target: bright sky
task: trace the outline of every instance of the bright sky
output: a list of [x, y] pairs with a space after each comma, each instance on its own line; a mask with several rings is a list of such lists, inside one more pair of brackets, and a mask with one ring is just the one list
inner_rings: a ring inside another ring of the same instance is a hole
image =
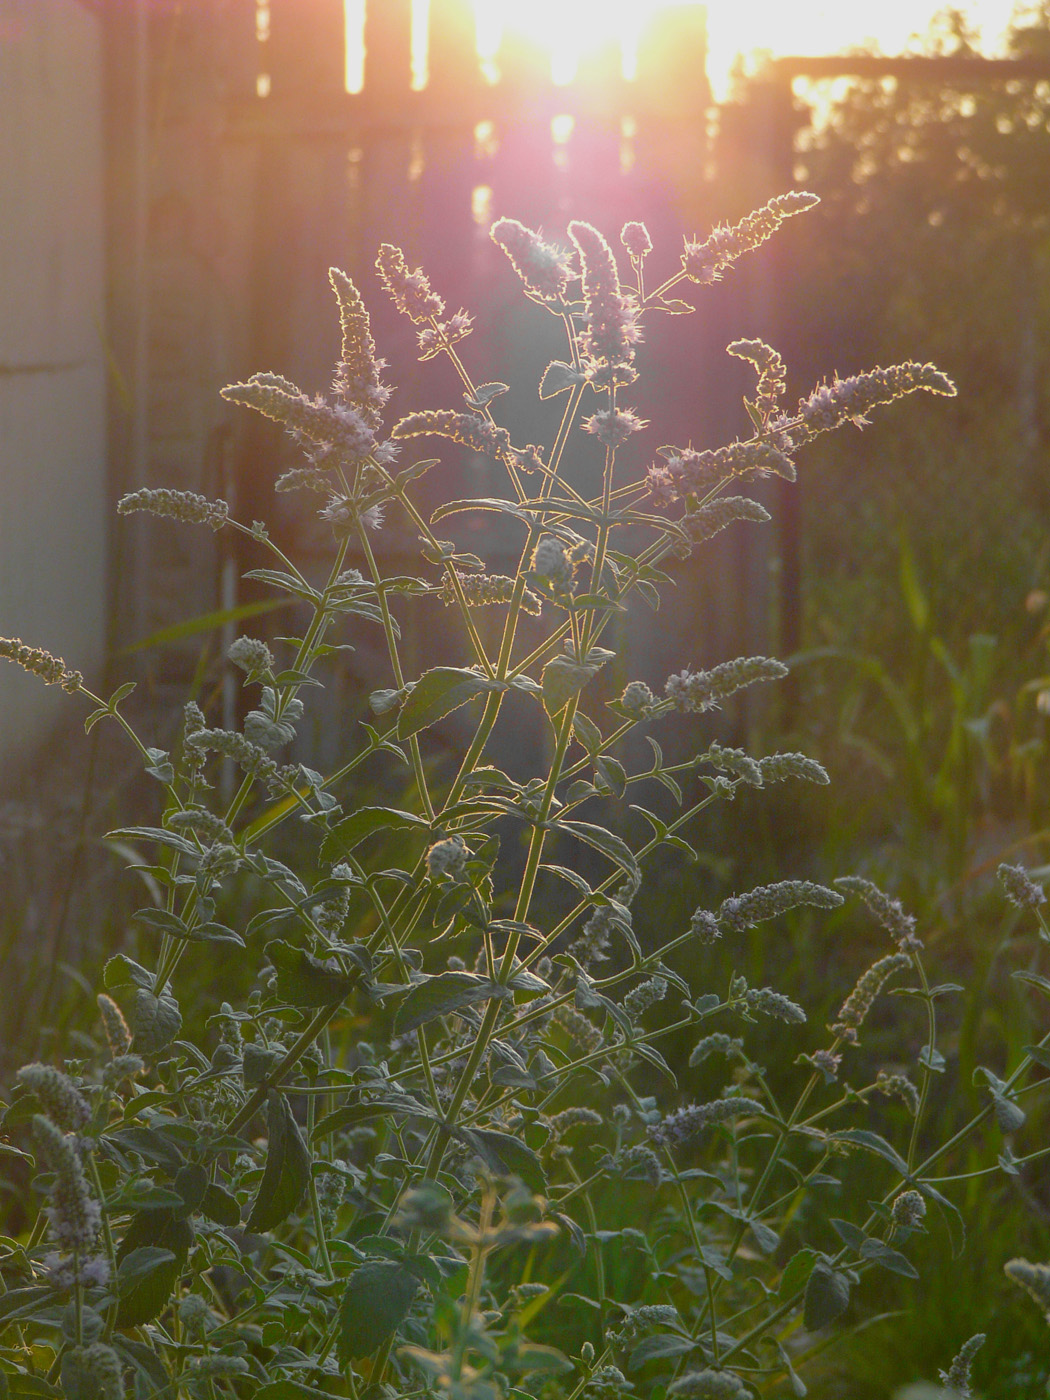
[[[728, 72], [736, 54], [767, 50], [775, 54], [827, 54], [874, 40], [885, 53], [901, 53], [912, 33], [921, 32], [941, 5], [935, 0], [841, 0], [831, 4], [815, 0], [708, 0], [709, 72], [716, 97], [724, 95]], [[555, 80], [570, 81], [579, 55], [612, 35], [622, 41], [628, 70], [639, 32], [649, 16], [668, 0], [474, 0], [480, 52], [491, 61], [506, 29], [552, 47]], [[980, 28], [986, 52], [995, 52], [1013, 7], [1013, 0], [962, 0], [961, 6]], [[345, 0], [353, 67], [353, 34], [360, 33], [365, 0]], [[422, 39], [430, 0], [412, 0], [417, 41]]]

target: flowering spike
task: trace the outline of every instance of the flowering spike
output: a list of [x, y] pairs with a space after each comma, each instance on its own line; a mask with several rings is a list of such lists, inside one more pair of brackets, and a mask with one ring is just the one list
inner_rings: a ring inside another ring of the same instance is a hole
[[710, 284], [719, 280], [722, 270], [743, 254], [761, 245], [777, 231], [785, 219], [812, 207], [820, 201], [817, 196], [807, 192], [794, 191], [776, 197], [735, 225], [717, 227], [704, 243], [687, 241], [682, 257], [683, 269], [692, 281], [702, 284]]
[[[579, 221], [569, 223], [568, 232], [580, 255], [585, 306], [585, 328], [580, 338], [580, 347], [589, 379], [598, 387], [609, 387], [611, 382], [625, 382], [616, 372], [623, 369], [633, 378], [634, 345], [642, 338], [638, 322], [639, 308], [633, 298], [622, 293], [614, 256], [604, 237], [592, 225]], [[603, 371], [606, 366], [612, 373], [612, 381]]]
[[376, 262], [376, 266], [384, 286], [399, 312], [407, 316], [417, 325], [442, 316], [445, 308], [442, 298], [432, 291], [427, 278], [420, 268], [409, 271], [402, 250], [393, 245], [384, 243], [380, 248]]
[[563, 299], [573, 273], [569, 254], [546, 242], [538, 234], [515, 219], [501, 218], [490, 228], [490, 237], [505, 253], [529, 293], [544, 300]]
[[722, 663], [711, 670], [692, 673], [687, 670], [669, 677], [665, 685], [665, 693], [678, 710], [689, 713], [701, 713], [714, 707], [740, 689], [756, 683], [782, 678], [788, 674], [788, 668], [776, 660], [764, 657], [747, 657]]
[[857, 1031], [862, 1024], [886, 981], [898, 971], [912, 966], [912, 957], [904, 952], [889, 955], [877, 961], [863, 974], [839, 1011], [839, 1020], [830, 1027], [831, 1032], [855, 1046], [858, 1042]]
[[833, 429], [849, 421], [862, 428], [869, 420], [864, 416], [872, 407], [887, 404], [919, 389], [953, 398], [957, 392], [953, 382], [933, 365], [905, 362], [818, 386], [806, 399], [800, 401], [797, 414], [808, 438]]
[[26, 671], [40, 677], [47, 684], [58, 684], [69, 693], [74, 693], [81, 687], [83, 680], [82, 673], [68, 667], [62, 659], [42, 649], [27, 646], [19, 638], [0, 638], [0, 657], [6, 658]]

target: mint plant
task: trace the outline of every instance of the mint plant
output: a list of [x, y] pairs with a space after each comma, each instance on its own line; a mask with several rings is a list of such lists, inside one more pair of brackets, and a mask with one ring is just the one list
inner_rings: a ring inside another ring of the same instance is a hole
[[[566, 357], [547, 366], [538, 393], [565, 403], [553, 442], [515, 444], [495, 415], [506, 384], [476, 381], [460, 351], [471, 327], [390, 244], [379, 250], [379, 275], [398, 309], [416, 324], [421, 359], [447, 356], [462, 382], [465, 406], [420, 409], [384, 428], [388, 392], [360, 294], [343, 273], [331, 273], [344, 338], [332, 397], [312, 397], [274, 371], [222, 391], [282, 424], [306, 454], [275, 486], [314, 494], [335, 541], [326, 578], [312, 582], [259, 523], [234, 520], [225, 504], [182, 491], [135, 490], [118, 507], [249, 534], [272, 558], [249, 576], [306, 606], [301, 637], [238, 640], [228, 651], [253, 699], [240, 730], [215, 727], [193, 702], [174, 753], [144, 744], [120, 711], [128, 686], [101, 700], [64, 661], [9, 639], [0, 654], [94, 705], [87, 721], [120, 724], [158, 785], [159, 815], [113, 834], [138, 850], [153, 899], [136, 914], [142, 961], [118, 952], [102, 973], [96, 1056], [23, 1068], [4, 1118], [6, 1157], [34, 1171], [26, 1234], [0, 1240], [0, 1383], [10, 1395], [289, 1397], [440, 1394], [458, 1400], [530, 1395], [596, 1400], [613, 1392], [700, 1397], [756, 1396], [784, 1378], [799, 1395], [807, 1357], [872, 1270], [915, 1278], [909, 1243], [932, 1225], [958, 1235], [959, 1218], [933, 1168], [993, 1115], [1009, 1141], [1025, 1118], [1017, 1098], [1029, 1072], [1050, 1061], [1049, 1036], [1004, 1080], [987, 1071], [988, 1104], [950, 1142], [930, 1146], [930, 1087], [943, 1070], [936, 1009], [952, 987], [930, 985], [913, 919], [866, 880], [783, 880], [698, 909], [651, 948], [635, 932], [632, 912], [657, 851], [695, 855], [705, 813], [746, 786], [829, 779], [814, 758], [793, 752], [754, 757], [704, 736], [686, 760], [667, 762], [657, 736], [674, 715], [699, 716], [787, 669], [768, 657], [742, 657], [602, 692], [613, 620], [628, 606], [656, 607], [670, 556], [685, 555], [731, 523], [769, 518], [736, 482], [771, 474], [794, 479], [794, 455], [815, 437], [913, 391], [955, 392], [934, 366], [908, 363], [825, 384], [788, 409], [783, 361], [762, 341], [736, 340], [728, 350], [755, 368], [750, 437], [713, 450], [668, 444], [645, 471], [634, 440], [648, 426], [630, 404], [643, 323], [693, 308], [670, 294], [684, 284], [707, 285], [816, 200], [796, 191], [686, 247], [677, 270], [647, 291], [650, 237], [638, 222], [622, 230], [629, 280], [600, 232], [576, 221], [564, 249], [508, 218], [491, 229], [530, 297], [564, 327]], [[857, 895], [887, 932], [891, 948], [858, 976], [828, 1031], [812, 1031], [794, 998], [736, 975], [715, 986], [706, 950], [799, 909], [831, 910]], [[390, 683], [370, 696], [372, 719], [347, 729], [343, 762], [321, 774], [286, 751], [344, 626], [383, 629]], [[446, 440], [485, 455], [505, 470], [505, 495], [447, 502], [425, 518], [413, 492], [437, 458], [405, 459], [418, 438]], [[182, 1035], [198, 947], [216, 943], [256, 971], [251, 994], [212, 1017], [204, 1041]], [[398, 616], [424, 598], [458, 614], [466, 652], [415, 676], [404, 667]], [[864, 1062], [858, 1048], [869, 1012], [891, 982], [921, 1008], [927, 1032], [902, 1019], [912, 1075]], [[491, 738], [510, 695], [531, 704], [550, 741], [545, 772], [503, 772], [491, 762]], [[436, 531], [455, 515], [497, 512], [521, 537], [517, 572], [503, 577]], [[777, 1023], [800, 1080], [789, 1104], [747, 1045], [756, 1022]], [[827, 1206], [856, 1153], [873, 1157], [884, 1175], [880, 1200]], [[384, 569], [382, 525], [396, 514], [419, 536], [419, 572], [402, 577]], [[453, 773], [431, 760], [433, 728], [456, 710], [472, 716], [472, 735]], [[359, 805], [358, 775], [381, 761], [408, 787], [403, 806]], [[691, 1038], [688, 1075], [720, 1086], [697, 1101], [682, 1092], [660, 1044]], [[901, 1147], [867, 1127], [875, 1100], [900, 1102]], [[595, 451], [603, 463], [598, 495], [579, 489], [580, 461]], [[496, 646], [476, 620], [481, 607], [499, 610]], [[641, 1259], [641, 1272], [614, 1268], [614, 1244]], [[220, 799], [223, 764], [240, 776], [231, 800]], [[637, 731], [649, 745], [644, 764], [624, 742]], [[970, 1341], [947, 1374], [969, 1377]], [[232, 891], [254, 890], [250, 912]]]

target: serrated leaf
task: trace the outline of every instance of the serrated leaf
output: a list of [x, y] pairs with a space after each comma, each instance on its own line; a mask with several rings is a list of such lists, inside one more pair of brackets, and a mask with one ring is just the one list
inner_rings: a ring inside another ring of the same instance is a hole
[[670, 1333], [662, 1333], [643, 1338], [633, 1349], [627, 1361], [627, 1371], [636, 1371], [650, 1361], [658, 1359], [666, 1359], [685, 1355], [695, 1349], [697, 1343], [690, 1338]]
[[397, 734], [400, 739], [408, 738], [435, 723], [477, 696], [493, 690], [496, 685], [481, 674], [469, 669], [438, 667], [424, 673], [404, 702], [398, 718]]
[[504, 998], [510, 995], [509, 989], [477, 974], [457, 971], [451, 971], [432, 976], [412, 986], [402, 1001], [395, 1017], [394, 1028], [396, 1034], [403, 1035], [440, 1016], [451, 1014], [468, 1005], [497, 997]]
[[748, 1220], [748, 1227], [762, 1252], [770, 1256], [779, 1246], [779, 1236], [772, 1228], [760, 1221]]
[[413, 1273], [399, 1262], [376, 1261], [364, 1264], [351, 1275], [340, 1304], [336, 1345], [339, 1361], [345, 1368], [350, 1362], [374, 1353], [391, 1335], [408, 1314], [419, 1284]]
[[153, 975], [146, 969], [123, 954], [117, 954], [107, 960], [103, 973], [103, 982], [108, 990], [132, 985], [142, 988], [151, 988], [153, 984]]
[[579, 693], [592, 677], [597, 673], [598, 667], [576, 664], [567, 657], [555, 656], [543, 669], [541, 679], [544, 708], [552, 718], [563, 710], [568, 702]]
[[808, 1331], [818, 1330], [836, 1320], [848, 1307], [850, 1295], [850, 1285], [847, 1277], [821, 1260], [814, 1265], [806, 1287], [804, 1305], [804, 1325]]
[[888, 1162], [905, 1177], [909, 1176], [907, 1163], [887, 1141], [875, 1133], [862, 1129], [844, 1129], [828, 1134], [829, 1141], [842, 1141], [862, 1147], [878, 1155]]
[[158, 997], [144, 987], [137, 987], [134, 994], [131, 1010], [128, 1018], [133, 1037], [133, 1050], [150, 1059], [175, 1039], [183, 1024], [177, 1003], [170, 995], [164, 994]]
[[209, 1183], [204, 1192], [200, 1205], [200, 1213], [207, 1219], [219, 1225], [231, 1228], [236, 1226], [240, 1219], [240, 1206], [233, 1195], [215, 1183]]
[[639, 872], [637, 861], [632, 851], [621, 838], [602, 827], [580, 821], [563, 820], [557, 823], [557, 829], [569, 833], [590, 845], [605, 855], [623, 870], [633, 876], [637, 876]]
[[859, 1251], [862, 1257], [890, 1271], [902, 1276], [915, 1279], [919, 1279], [919, 1273], [904, 1255], [876, 1239], [867, 1239]]
[[185, 1264], [194, 1236], [193, 1228], [184, 1217], [169, 1209], [141, 1211], [134, 1216], [117, 1251], [118, 1271], [116, 1284], [119, 1300], [116, 1326], [123, 1328], [141, 1325], [152, 1320], [163, 1310]]
[[577, 712], [573, 720], [573, 729], [576, 737], [589, 755], [593, 755], [602, 744], [602, 735], [597, 725], [585, 715]]
[[505, 1175], [516, 1175], [533, 1191], [542, 1194], [546, 1193], [546, 1182], [540, 1158], [521, 1140], [507, 1133], [489, 1129], [469, 1129], [466, 1134], [466, 1139], [476, 1149], [492, 1170]]
[[856, 1252], [861, 1251], [868, 1239], [864, 1231], [852, 1223], [841, 1219], [831, 1218], [830, 1224], [845, 1244]]
[[321, 849], [321, 859], [326, 862], [336, 862], [342, 858], [370, 835], [383, 830], [404, 831], [416, 829], [428, 830], [428, 823], [425, 818], [406, 811], [381, 807], [361, 807], [334, 825], [325, 837]]
[[272, 1229], [296, 1209], [305, 1193], [310, 1179], [311, 1155], [292, 1113], [286, 1097], [281, 1093], [271, 1090], [267, 1097], [268, 1141], [266, 1162], [262, 1180], [245, 1228], [253, 1233]]
[[322, 1008], [338, 1004], [345, 1000], [360, 977], [356, 971], [350, 974], [342, 972], [336, 964], [321, 961], [307, 952], [281, 940], [272, 940], [265, 945], [265, 954], [277, 970], [276, 991], [278, 998], [300, 1008]]
[[544, 401], [570, 389], [583, 381], [582, 373], [566, 362], [555, 360], [549, 363], [543, 373], [539, 387], [539, 397]]
[[492, 400], [508, 392], [510, 387], [506, 384], [498, 381], [484, 384], [477, 387], [473, 396], [464, 391], [463, 397], [469, 406], [478, 410], [482, 409]]

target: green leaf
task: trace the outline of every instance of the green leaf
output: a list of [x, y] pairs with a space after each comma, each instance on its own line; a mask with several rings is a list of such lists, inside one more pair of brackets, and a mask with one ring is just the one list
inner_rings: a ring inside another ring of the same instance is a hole
[[142, 1325], [158, 1316], [166, 1304], [184, 1267], [194, 1236], [193, 1228], [184, 1217], [170, 1209], [140, 1211], [135, 1215], [117, 1251], [118, 1271], [116, 1283], [119, 1300], [116, 1326], [123, 1328]]
[[321, 850], [322, 860], [336, 862], [372, 834], [384, 830], [404, 831], [415, 829], [429, 830], [429, 823], [420, 816], [404, 811], [379, 807], [362, 807], [336, 824], [324, 839]]
[[1011, 974], [1012, 978], [1034, 987], [1050, 998], [1050, 981], [1040, 975], [1021, 970], [1017, 970]]
[[279, 999], [299, 1008], [320, 1008], [335, 1005], [345, 1000], [359, 978], [359, 972], [345, 973], [334, 963], [321, 961], [305, 951], [281, 940], [272, 940], [265, 945], [265, 954], [277, 971], [276, 992]]
[[347, 1105], [335, 1110], [321, 1118], [314, 1127], [312, 1137], [314, 1141], [348, 1127], [353, 1127], [372, 1119], [394, 1116], [418, 1116], [430, 1119], [434, 1116], [432, 1111], [410, 1099], [374, 1100], [369, 1102]]
[[1023, 1053], [1036, 1063], [1045, 1068], [1050, 1069], [1050, 1046], [1028, 1045], [1023, 1048]]
[[556, 656], [544, 667], [541, 678], [544, 708], [552, 718], [561, 711], [572, 698], [577, 695], [597, 672], [598, 667], [575, 664], [568, 657]]
[[153, 984], [153, 974], [123, 954], [117, 954], [106, 961], [103, 973], [103, 982], [107, 989], [115, 989], [132, 985], [142, 988], [151, 988]]
[[516, 1372], [545, 1372], [551, 1374], [562, 1373], [575, 1370], [574, 1363], [561, 1351], [553, 1347], [526, 1341], [522, 1341], [512, 1352], [505, 1355], [504, 1361], [508, 1368]]
[[477, 387], [473, 396], [465, 392], [463, 396], [468, 405], [475, 409], [483, 409], [491, 400], [508, 392], [510, 387], [504, 383], [496, 381], [484, 384]]
[[322, 1390], [291, 1379], [283, 1379], [268, 1383], [253, 1392], [255, 1400], [331, 1400], [331, 1392]]
[[676, 1357], [684, 1355], [695, 1349], [697, 1343], [690, 1338], [664, 1332], [644, 1338], [635, 1346], [628, 1359], [627, 1366], [628, 1371], [636, 1371], [649, 1361]]
[[245, 1227], [250, 1233], [271, 1230], [297, 1208], [309, 1184], [311, 1155], [284, 1095], [271, 1089], [266, 1100], [269, 1137], [265, 1169], [255, 1201]]
[[127, 655], [181, 641], [188, 637], [220, 628], [229, 623], [292, 606], [291, 600], [276, 599], [249, 603], [204, 614], [154, 632], [141, 640], [121, 649], [117, 655]]
[[856, 1252], [860, 1252], [864, 1246], [868, 1242], [868, 1238], [864, 1231], [852, 1223], [839, 1219], [833, 1218], [829, 1221], [833, 1228], [846, 1245]]
[[129, 1019], [129, 1024], [133, 1034], [133, 1049], [150, 1059], [175, 1039], [183, 1025], [177, 1002], [168, 994], [158, 997], [145, 988], [136, 987]]
[[494, 1171], [506, 1175], [517, 1175], [532, 1191], [542, 1194], [546, 1192], [546, 1182], [541, 1162], [536, 1153], [521, 1140], [501, 1131], [474, 1128], [466, 1131], [465, 1137]]
[[438, 1017], [454, 1013], [464, 1006], [493, 998], [505, 998], [511, 995], [509, 988], [476, 974], [463, 971], [450, 971], [429, 977], [411, 987], [399, 1006], [394, 1023], [395, 1034], [403, 1035]]
[[406, 699], [398, 717], [397, 734], [400, 739], [408, 738], [438, 721], [480, 694], [499, 688], [482, 674], [468, 669], [439, 667], [425, 672]]
[[407, 1315], [419, 1285], [413, 1273], [399, 1262], [375, 1261], [363, 1265], [351, 1275], [339, 1307], [337, 1342], [337, 1355], [342, 1366], [373, 1353], [387, 1340]]
[[542, 376], [539, 387], [539, 397], [544, 401], [570, 389], [583, 381], [583, 374], [568, 363], [558, 360], [553, 360], [547, 366]]
[[918, 1279], [920, 1274], [904, 1255], [876, 1239], [866, 1239], [859, 1252], [862, 1257], [890, 1271], [909, 1278]]
[[619, 867], [633, 876], [637, 876], [639, 872], [637, 861], [633, 853], [623, 840], [603, 827], [579, 821], [562, 820], [557, 823], [557, 829], [568, 833], [587, 843], [604, 854]]
[[240, 1219], [240, 1206], [233, 1195], [215, 1183], [209, 1183], [205, 1190], [200, 1206], [200, 1213], [207, 1219], [219, 1225], [231, 1228], [236, 1226]]
[[777, 1293], [778, 1297], [783, 1300], [789, 1299], [801, 1289], [808, 1279], [818, 1257], [817, 1253], [813, 1249], [805, 1248], [796, 1252], [784, 1267]]
[[850, 1285], [847, 1277], [820, 1259], [814, 1266], [806, 1286], [804, 1308], [804, 1324], [807, 1330], [814, 1331], [830, 1324], [845, 1311], [849, 1303]]

